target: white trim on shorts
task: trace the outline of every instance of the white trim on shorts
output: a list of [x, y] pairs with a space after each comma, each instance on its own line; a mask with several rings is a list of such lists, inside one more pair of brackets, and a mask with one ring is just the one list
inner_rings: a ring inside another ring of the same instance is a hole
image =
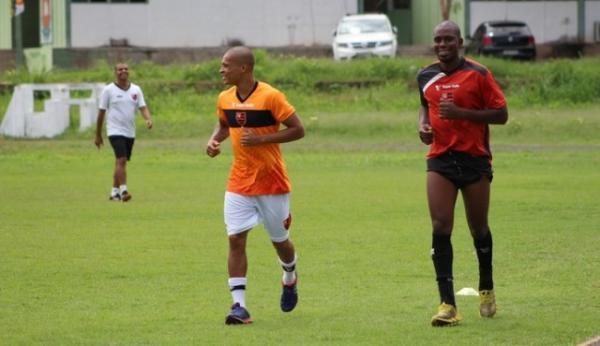
[[273, 242], [283, 242], [289, 238], [289, 232], [286, 228], [286, 221], [290, 216], [290, 193], [271, 195], [266, 195], [246, 196], [227, 191], [224, 200], [224, 219], [228, 236], [245, 232], [262, 223]]

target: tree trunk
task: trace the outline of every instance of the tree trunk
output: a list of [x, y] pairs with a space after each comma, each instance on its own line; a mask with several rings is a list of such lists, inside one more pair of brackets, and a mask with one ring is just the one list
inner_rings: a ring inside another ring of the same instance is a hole
[[442, 18], [444, 21], [449, 20], [450, 11], [452, 3], [452, 0], [440, 0], [440, 7]]

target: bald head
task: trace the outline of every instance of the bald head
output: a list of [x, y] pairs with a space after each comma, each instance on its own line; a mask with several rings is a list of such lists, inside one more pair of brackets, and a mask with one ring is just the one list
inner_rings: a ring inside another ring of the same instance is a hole
[[433, 38], [433, 48], [441, 64], [443, 70], [450, 70], [456, 67], [460, 61], [460, 50], [463, 46], [463, 40], [461, 36], [460, 29], [457, 24], [451, 21], [444, 21], [435, 27]]
[[434, 34], [443, 29], [444, 30], [449, 30], [453, 32], [457, 37], [457, 38], [461, 38], [461, 33], [460, 28], [455, 22], [448, 20], [446, 20], [437, 25], [434, 30]]
[[251, 49], [247, 47], [243, 46], [237, 46], [229, 49], [224, 55], [233, 63], [240, 65], [246, 65], [249, 71], [252, 71], [255, 63], [255, 59]]

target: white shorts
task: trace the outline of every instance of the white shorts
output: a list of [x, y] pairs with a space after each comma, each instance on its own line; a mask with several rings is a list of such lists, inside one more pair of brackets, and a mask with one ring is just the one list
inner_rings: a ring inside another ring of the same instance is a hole
[[224, 218], [228, 235], [235, 235], [251, 229], [261, 223], [263, 224], [273, 242], [283, 242], [289, 238], [289, 228], [291, 223], [290, 204], [290, 193], [273, 195], [268, 195], [246, 196], [226, 191], [224, 201]]

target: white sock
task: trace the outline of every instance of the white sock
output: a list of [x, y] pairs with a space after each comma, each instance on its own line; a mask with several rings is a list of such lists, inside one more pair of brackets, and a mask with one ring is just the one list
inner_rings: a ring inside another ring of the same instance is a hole
[[283, 268], [283, 275], [282, 280], [284, 285], [288, 285], [293, 284], [296, 280], [296, 272], [295, 268], [297, 260], [297, 256], [295, 253], [294, 260], [290, 263], [286, 263], [279, 259], [279, 261]]
[[127, 187], [124, 183], [123, 185], [120, 185], [119, 189], [121, 194], [125, 191], [127, 191]]
[[233, 301], [234, 304], [239, 303], [242, 307], [246, 307], [245, 296], [245, 291], [246, 287], [247, 279], [246, 277], [233, 277], [229, 278], [228, 282]]
[[119, 188], [113, 187], [111, 190], [111, 196], [114, 197], [118, 195], [119, 195]]

